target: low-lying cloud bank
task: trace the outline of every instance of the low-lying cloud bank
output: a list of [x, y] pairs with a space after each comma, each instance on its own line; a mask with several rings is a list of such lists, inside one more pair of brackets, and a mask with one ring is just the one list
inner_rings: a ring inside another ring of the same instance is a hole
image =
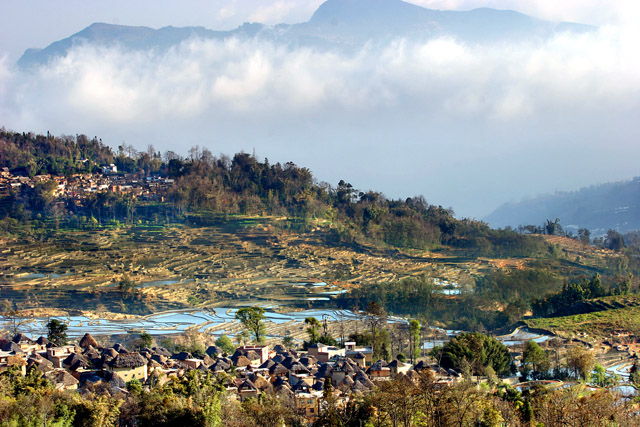
[[394, 197], [423, 193], [431, 202], [454, 206], [462, 215], [481, 216], [505, 200], [525, 194], [584, 185], [633, 175], [639, 125], [632, 118], [640, 114], [640, 63], [633, 34], [619, 28], [607, 27], [586, 34], [560, 34], [548, 41], [524, 44], [472, 45], [445, 38], [421, 44], [400, 38], [380, 48], [369, 44], [353, 54], [287, 47], [260, 40], [191, 40], [164, 53], [126, 51], [116, 48], [76, 46], [68, 55], [32, 72], [18, 71], [0, 59], [0, 124], [12, 129], [59, 133], [83, 132], [99, 136], [116, 147], [123, 139], [144, 149], [147, 143], [185, 153], [192, 144], [211, 145], [215, 151], [256, 150], [276, 161], [292, 160], [311, 167], [323, 180], [341, 177], [381, 190]]

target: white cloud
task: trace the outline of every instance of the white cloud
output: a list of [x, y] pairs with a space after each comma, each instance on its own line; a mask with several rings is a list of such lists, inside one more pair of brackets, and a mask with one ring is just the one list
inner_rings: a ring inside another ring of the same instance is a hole
[[[599, 32], [580, 35], [562, 34], [541, 45], [520, 44], [487, 46], [465, 45], [450, 39], [440, 39], [421, 44], [399, 39], [380, 51], [367, 46], [356, 55], [321, 52], [306, 48], [291, 49], [260, 41], [214, 41], [192, 40], [164, 54], [125, 52], [112, 48], [76, 47], [65, 57], [29, 76], [16, 76], [15, 96], [27, 100], [24, 94], [52, 93], [74, 110], [101, 115], [115, 122], [204, 114], [209, 109], [230, 109], [244, 114], [277, 110], [290, 113], [330, 105], [334, 108], [371, 110], [392, 104], [400, 106], [408, 102], [421, 108], [453, 114], [474, 112], [481, 117], [516, 119], [522, 114], [528, 116], [552, 104], [580, 110], [598, 109], [605, 105], [618, 108], [632, 106], [640, 89], [640, 65], [620, 32], [604, 29]], [[35, 109], [28, 101], [16, 108]], [[9, 77], [5, 70], [3, 81]]]
[[[255, 148], [284, 162], [292, 158], [326, 176], [338, 169], [354, 172], [372, 188], [384, 190], [393, 196], [433, 192], [445, 203], [465, 213], [488, 203], [488, 188], [505, 193], [496, 204], [535, 181], [549, 186], [567, 172], [545, 172], [535, 161], [525, 162], [530, 153], [553, 149], [566, 158], [579, 149], [596, 172], [574, 171], [575, 179], [611, 179], [600, 166], [617, 164], [607, 150], [626, 149], [640, 130], [634, 121], [623, 121], [640, 113], [640, 66], [633, 32], [617, 27], [605, 27], [596, 32], [579, 35], [562, 34], [543, 43], [477, 46], [440, 38], [423, 44], [397, 39], [381, 49], [368, 45], [353, 54], [284, 47], [263, 41], [228, 41], [191, 40], [165, 53], [134, 53], [112, 48], [76, 47], [66, 56], [32, 74], [10, 72], [4, 59], [0, 61], [0, 110], [5, 126], [21, 131], [57, 129], [58, 133], [85, 132], [119, 144], [123, 138], [146, 147], [149, 138], [158, 138], [158, 147], [184, 150], [204, 135], [214, 135], [217, 141], [234, 141], [238, 145], [219, 147], [219, 152]], [[364, 165], [395, 157], [397, 166], [388, 170], [356, 165], [354, 158], [361, 157]], [[631, 154], [619, 162], [616, 174], [631, 170]], [[490, 174], [482, 164], [508, 155]], [[462, 187], [439, 182], [461, 183], [459, 173], [471, 180]], [[456, 162], [455, 167], [434, 159], [447, 159], [453, 152]]]

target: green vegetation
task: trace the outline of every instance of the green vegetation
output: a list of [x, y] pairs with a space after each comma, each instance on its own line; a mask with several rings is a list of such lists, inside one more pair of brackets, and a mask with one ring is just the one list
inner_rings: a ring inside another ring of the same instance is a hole
[[151, 348], [153, 343], [153, 338], [150, 334], [146, 332], [142, 332], [139, 337], [140, 343], [140, 347], [143, 348]]
[[230, 338], [226, 335], [223, 335], [216, 339], [215, 344], [216, 346], [220, 347], [223, 351], [229, 355], [233, 354], [236, 348], [233, 344]]
[[508, 349], [501, 343], [494, 338], [485, 334], [477, 333], [463, 333], [458, 335], [449, 341], [443, 346], [442, 351], [441, 366], [448, 369], [455, 369], [463, 373], [479, 375], [486, 375], [488, 368], [492, 369], [493, 373], [500, 376], [506, 374], [509, 370], [511, 361]]
[[548, 356], [542, 348], [534, 341], [528, 341], [525, 346], [522, 357], [522, 362], [520, 370], [523, 378], [531, 377], [536, 380], [547, 379], [551, 365]]
[[564, 285], [560, 293], [552, 294], [545, 298], [534, 301], [532, 307], [535, 315], [540, 316], [556, 316], [573, 313], [581, 309], [575, 305], [583, 301], [617, 294], [622, 295], [626, 295], [629, 291], [630, 285], [628, 281], [616, 287], [611, 287], [609, 291], [605, 290], [599, 274], [597, 274], [590, 280], [585, 279], [580, 283], [573, 283]]
[[410, 338], [409, 343], [411, 362], [416, 363], [421, 353], [420, 344], [421, 323], [417, 320], [414, 319], [409, 321], [409, 332]]
[[[602, 244], [619, 252], [595, 253], [578, 241], [561, 237], [560, 220], [550, 221], [541, 229], [493, 230], [480, 221], [454, 218], [452, 210], [430, 204], [421, 196], [392, 201], [380, 193], [359, 191], [343, 179], [334, 187], [316, 181], [309, 169], [290, 163], [272, 164], [245, 153], [217, 157], [205, 148], [192, 148], [187, 159], [170, 152], [160, 154], [151, 147], [144, 153], [124, 145], [113, 151], [96, 138], [43, 136], [2, 131], [0, 137], [0, 167], [8, 167], [13, 174], [31, 176], [48, 173], [52, 179], [41, 178], [17, 189], [9, 186], [0, 197], [0, 235], [23, 245], [16, 252], [40, 251], [42, 260], [58, 252], [83, 257], [95, 264], [104, 262], [105, 268], [78, 269], [84, 277], [106, 275], [117, 287], [91, 288], [98, 280], [81, 282], [77, 295], [67, 296], [67, 286], [40, 290], [39, 294], [54, 293], [60, 304], [79, 304], [85, 308], [144, 314], [160, 308], [204, 307], [225, 299], [243, 299], [243, 303], [263, 294], [252, 288], [241, 289], [228, 280], [209, 287], [199, 283], [183, 284], [185, 293], [157, 292], [154, 296], [138, 285], [155, 265], [163, 264], [153, 274], [166, 277], [230, 279], [229, 264], [244, 264], [246, 269], [234, 277], [262, 279], [262, 274], [247, 274], [252, 267], [246, 258], [263, 260], [254, 264], [280, 263], [277, 271], [288, 270], [284, 278], [293, 276], [290, 269], [303, 269], [321, 258], [299, 249], [302, 241], [315, 247], [350, 251], [349, 256], [330, 265], [336, 258], [329, 249], [323, 254], [324, 270], [309, 269], [305, 277], [357, 285], [326, 304], [365, 311], [374, 303], [389, 314], [408, 316], [426, 324], [435, 322], [460, 329], [484, 331], [504, 328], [520, 321], [531, 309], [540, 316], [574, 313], [575, 305], [603, 295], [629, 293], [633, 284], [631, 279], [623, 283], [617, 279], [640, 271], [640, 261], [613, 231]], [[118, 174], [108, 178], [145, 182], [160, 177], [172, 180], [172, 185], [158, 186], [143, 195], [107, 190], [58, 195], [61, 179], [80, 173], [96, 173], [109, 162], [118, 166]], [[210, 240], [216, 236], [238, 236], [242, 230], [253, 230], [241, 239], [228, 243], [231, 248], [253, 248], [242, 261], [218, 258]], [[448, 294], [427, 275], [439, 272], [435, 266], [463, 271], [465, 282]], [[371, 342], [385, 342], [384, 331], [369, 333]], [[63, 261], [62, 274], [75, 270], [78, 262]], [[198, 260], [186, 268], [174, 259], [186, 253], [185, 259]], [[376, 277], [362, 266], [376, 257]], [[310, 343], [324, 340], [316, 325]], [[298, 307], [324, 304], [299, 298]], [[582, 279], [602, 273], [599, 285]], [[172, 249], [170, 261], [154, 248]], [[589, 230], [581, 230], [579, 238], [589, 242]], [[525, 231], [545, 231], [547, 236], [528, 235]], [[153, 245], [154, 253], [137, 253]], [[365, 254], [370, 257], [361, 260], [350, 254]], [[383, 346], [377, 349], [382, 355], [391, 351]], [[565, 239], [580, 247], [567, 247]], [[46, 269], [53, 264], [41, 262]]]

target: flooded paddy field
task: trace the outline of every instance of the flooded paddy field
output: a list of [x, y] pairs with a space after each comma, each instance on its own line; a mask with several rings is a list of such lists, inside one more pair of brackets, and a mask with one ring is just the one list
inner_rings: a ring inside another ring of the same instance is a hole
[[[32, 336], [46, 335], [46, 324], [50, 318], [56, 318], [68, 326], [68, 337], [77, 338], [88, 332], [95, 336], [145, 332], [154, 335], [165, 335], [195, 331], [218, 336], [223, 334], [233, 336], [244, 328], [235, 318], [237, 308], [215, 308], [203, 310], [186, 310], [165, 312], [146, 316], [137, 316], [128, 319], [118, 320], [85, 315], [53, 316], [49, 318], [38, 318], [24, 319], [20, 329]], [[334, 310], [310, 310], [282, 313], [271, 310], [266, 310], [266, 327], [268, 335], [281, 337], [289, 334], [293, 335], [289, 329], [299, 329], [302, 325], [305, 318], [311, 316], [321, 320], [326, 319], [334, 324], [338, 322], [351, 322], [356, 321], [356, 315], [350, 311]]]

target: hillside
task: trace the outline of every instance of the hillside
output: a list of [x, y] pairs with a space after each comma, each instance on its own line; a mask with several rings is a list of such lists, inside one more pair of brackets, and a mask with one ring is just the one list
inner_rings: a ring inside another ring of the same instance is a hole
[[358, 48], [370, 41], [384, 41], [397, 38], [408, 38], [422, 40], [445, 36], [476, 43], [503, 40], [535, 39], [548, 37], [554, 33], [566, 31], [581, 32], [592, 30], [590, 26], [580, 24], [547, 22], [515, 12], [485, 8], [468, 11], [442, 11], [428, 9], [398, 0], [328, 0], [320, 6], [308, 22], [293, 25], [281, 24], [274, 27], [268, 27], [258, 23], [247, 23], [231, 31], [215, 31], [199, 27], [166, 27], [158, 29], [96, 23], [62, 40], [57, 41], [42, 49], [28, 49], [18, 61], [20, 67], [25, 68], [45, 64], [52, 59], [65, 56], [71, 48], [85, 44], [97, 46], [119, 46], [127, 49], [142, 50], [166, 50], [192, 38], [218, 40], [233, 38], [253, 38], [290, 46], [295, 45], [329, 50]]
[[128, 145], [115, 152], [97, 139], [60, 137], [6, 132], [0, 133], [0, 223], [1, 298], [14, 309], [57, 308], [144, 314], [170, 309], [236, 306], [257, 303], [289, 309], [316, 307], [366, 308], [373, 301], [394, 314], [417, 317], [436, 324], [465, 329], [498, 329], [519, 321], [536, 299], [560, 290], [565, 283], [601, 273], [605, 289], [617, 289], [620, 276], [640, 273], [637, 260], [625, 254], [596, 249], [571, 239], [554, 236], [523, 235], [511, 230], [493, 230], [480, 221], [456, 219], [448, 209], [428, 204], [422, 195], [394, 201], [377, 192], [361, 192], [342, 180], [336, 187], [317, 183], [310, 170], [292, 163], [272, 164], [244, 153], [217, 157], [205, 149], [192, 148], [190, 159], [163, 156], [151, 150], [140, 153]]
[[521, 225], [541, 225], [548, 219], [558, 218], [565, 229], [575, 231], [580, 228], [587, 228], [595, 235], [604, 235], [610, 228], [622, 233], [640, 229], [640, 179], [634, 178], [633, 180], [599, 185], [584, 188], [574, 192], [563, 192], [534, 198], [519, 202], [506, 203], [485, 218], [488, 223], [495, 227], [517, 227]]

